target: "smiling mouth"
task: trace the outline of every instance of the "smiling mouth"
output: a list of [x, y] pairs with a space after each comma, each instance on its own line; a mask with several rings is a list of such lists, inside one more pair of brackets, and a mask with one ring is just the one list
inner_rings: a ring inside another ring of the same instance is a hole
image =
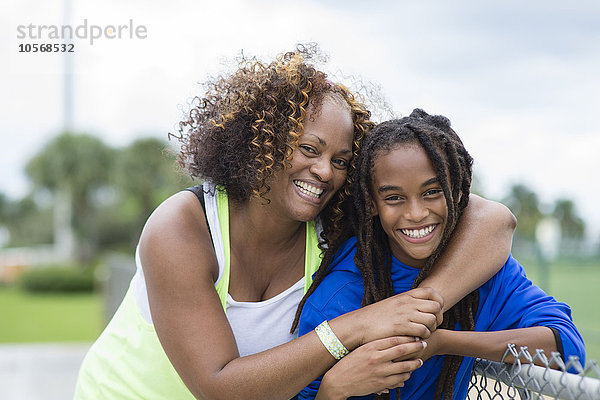
[[293, 180], [294, 184], [298, 187], [301, 192], [309, 196], [313, 197], [317, 199], [320, 198], [324, 191], [323, 189], [319, 188], [316, 187], [303, 181], [297, 180]]
[[419, 229], [401, 229], [400, 231], [405, 235], [411, 238], [418, 239], [422, 238], [430, 234], [437, 226], [437, 224], [435, 224]]

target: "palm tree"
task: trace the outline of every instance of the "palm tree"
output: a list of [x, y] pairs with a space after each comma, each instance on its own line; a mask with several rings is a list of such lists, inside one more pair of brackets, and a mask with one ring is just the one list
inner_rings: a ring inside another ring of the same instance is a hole
[[142, 138], [135, 141], [119, 152], [116, 165], [114, 170], [116, 186], [121, 195], [134, 203], [138, 211], [134, 231], [137, 236], [147, 218], [158, 204], [173, 193], [193, 184], [191, 180], [178, 171], [175, 161], [175, 155], [166, 142], [156, 138]]
[[574, 202], [569, 199], [562, 198], [556, 200], [554, 206], [553, 216], [557, 219], [561, 229], [561, 248], [565, 250], [576, 250], [578, 244], [584, 236], [585, 232], [585, 225], [582, 219], [578, 216]]
[[532, 242], [535, 240], [535, 234], [536, 226], [543, 216], [539, 208], [539, 201], [536, 194], [523, 184], [514, 184], [511, 188], [508, 196], [503, 201], [513, 213], [516, 217], [518, 222], [515, 233], [516, 238]]
[[67, 132], [54, 138], [37, 154], [30, 160], [26, 167], [26, 172], [37, 188], [44, 188], [50, 190], [53, 194], [54, 208], [54, 240], [57, 251], [70, 258], [75, 257], [84, 262], [89, 261], [94, 254], [94, 245], [91, 196], [96, 189], [105, 185], [109, 177], [114, 157], [113, 151], [98, 138], [88, 135], [78, 135]]

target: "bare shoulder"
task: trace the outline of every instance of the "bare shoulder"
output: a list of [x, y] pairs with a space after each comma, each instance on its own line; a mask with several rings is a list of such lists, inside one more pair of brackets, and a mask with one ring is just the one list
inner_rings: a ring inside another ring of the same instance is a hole
[[173, 195], [161, 204], [157, 208], [148, 219], [140, 237], [140, 256], [145, 273], [150, 280], [154, 277], [161, 279], [177, 278], [177, 275], [182, 274], [184, 278], [190, 274], [194, 276], [210, 276], [214, 282], [218, 273], [218, 268], [207, 224], [201, 204], [193, 193], [188, 191], [183, 191]]
[[235, 340], [214, 284], [218, 274], [217, 262], [201, 203], [192, 192], [184, 191], [174, 195], [161, 204], [149, 218], [140, 238], [139, 253], [146, 281], [149, 304], [155, 330], [162, 346], [171, 362], [188, 387], [198, 393], [199, 387], [210, 384], [218, 371], [229, 361], [239, 356]]

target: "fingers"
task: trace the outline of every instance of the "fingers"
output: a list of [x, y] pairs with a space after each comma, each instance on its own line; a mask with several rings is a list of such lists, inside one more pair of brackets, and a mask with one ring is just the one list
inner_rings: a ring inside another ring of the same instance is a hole
[[431, 331], [424, 324], [416, 322], [409, 322], [401, 326], [401, 334], [409, 336], [413, 336], [425, 339], [431, 337]]
[[[416, 312], [411, 315], [411, 322], [422, 325], [430, 333], [436, 330], [438, 325], [438, 316], [434, 314], [422, 312]], [[418, 334], [411, 332], [402, 332], [402, 334], [419, 336], [420, 337], [429, 337], [427, 336], [422, 336]]]
[[410, 295], [412, 298], [422, 300], [417, 306], [419, 311], [427, 313], [435, 314], [437, 319], [437, 325], [441, 324], [443, 319], [443, 309], [444, 301], [442, 297], [436, 291], [431, 288], [418, 288], [410, 291], [406, 292], [406, 294]]
[[390, 386], [389, 390], [392, 390], [398, 388], [405, 387], [404, 382], [410, 378], [411, 374], [402, 374], [397, 377], [398, 380], [402, 380], [396, 384], [392, 386]]
[[381, 390], [381, 393], [387, 393], [391, 390], [404, 386], [404, 382], [410, 378], [411, 374], [410, 372], [402, 372], [404, 373], [393, 374], [381, 379], [380, 387], [384, 387], [386, 389]]
[[394, 389], [404, 387], [404, 382], [409, 379], [410, 375], [411, 374], [403, 374], [396, 376], [393, 379], [400, 382], [390, 385], [390, 387], [380, 391], [375, 394], [379, 395], [391, 392], [389, 391]]
[[385, 393], [389, 393], [391, 390], [395, 390], [397, 388], [404, 387], [404, 382], [410, 378], [410, 373], [401, 373], [403, 374], [394, 375], [387, 377], [383, 380], [383, 385], [387, 388], [377, 392], [378, 396]]
[[[412, 359], [396, 362], [391, 362], [385, 366], [384, 374], [388, 377], [394, 377], [397, 379], [397, 383], [403, 382], [410, 377], [411, 373], [422, 366], [424, 362], [420, 359]], [[389, 383], [383, 386], [387, 388], [395, 387]]]
[[[364, 394], [376, 391], [385, 392], [398, 387], [402, 387], [413, 371], [422, 366], [423, 362], [419, 357], [423, 353], [424, 343], [417, 338], [405, 336], [395, 336], [387, 338], [376, 340], [359, 347], [338, 363], [328, 374], [336, 368], [344, 366], [341, 371], [345, 368], [344, 375], [353, 374], [363, 378], [350, 381], [361, 382], [366, 388], [361, 386], [359, 391], [365, 390]], [[357, 360], [361, 360], [360, 367], [357, 371], [353, 370]], [[352, 363], [349, 359], [354, 356]]]
[[423, 300], [417, 304], [417, 310], [422, 311], [420, 312], [427, 313], [432, 315], [436, 318], [434, 329], [442, 323], [443, 319], [443, 300], [441, 303], [435, 300]]
[[405, 374], [408, 375], [406, 378], [402, 377], [402, 382], [401, 382], [386, 389], [384, 389], [376, 393], [379, 395], [386, 393], [389, 393], [391, 389], [392, 390], [399, 388], [404, 387], [404, 381], [407, 381], [409, 377], [410, 379], [410, 374]]
[[431, 300], [415, 299], [415, 305], [416, 309], [422, 312], [441, 316], [443, 315], [442, 310], [442, 305], [436, 301]]
[[420, 359], [409, 359], [411, 360], [406, 360], [390, 363], [393, 367], [394, 374], [398, 375], [402, 374], [406, 374], [410, 375], [410, 373], [419, 368], [423, 365], [423, 361]]
[[[412, 341], [414, 342], [400, 344], [381, 351], [382, 359], [385, 360], [393, 360], [394, 362], [398, 362], [408, 360], [416, 360], [417, 364], [420, 362], [420, 364], [415, 366], [413, 369], [401, 372], [408, 372], [420, 367], [423, 362], [418, 358], [422, 353], [423, 349], [428, 345], [422, 341]], [[413, 364], [408, 364], [409, 368]]]
[[444, 301], [441, 295], [440, 295], [432, 288], [428, 287], [420, 288], [413, 289], [407, 292], [405, 292], [413, 297], [422, 299], [426, 300], [430, 300], [434, 301], [438, 303], [443, 307]]
[[[417, 288], [370, 305], [360, 310], [365, 313], [364, 320], [372, 320], [373, 322], [364, 324], [365, 330], [361, 344], [392, 335], [416, 336], [422, 338], [429, 338], [431, 334], [443, 320], [442, 309], [442, 298], [432, 288]], [[376, 325], [381, 322], [381, 326]]]
[[423, 324], [431, 331], [434, 331], [443, 319], [443, 300], [440, 295], [430, 288], [417, 288], [401, 294], [394, 296], [397, 302], [395, 306], [405, 309], [407, 306], [414, 310], [411, 314], [411, 321]]
[[373, 341], [369, 345], [373, 346], [377, 350], [385, 350], [393, 348], [401, 345], [410, 343], [414, 344], [417, 340], [415, 336], [395, 336], [377, 340]]
[[[397, 362], [419, 358], [423, 350], [428, 344], [416, 337], [400, 336], [395, 336], [387, 338], [376, 340], [361, 347], [354, 351], [364, 351], [373, 355], [372, 360], [376, 363], [384, 363], [392, 361]], [[414, 370], [422, 365], [422, 360], [417, 360]], [[401, 370], [398, 372], [409, 372], [413, 369]], [[413, 364], [410, 363], [405, 365], [412, 368]]]

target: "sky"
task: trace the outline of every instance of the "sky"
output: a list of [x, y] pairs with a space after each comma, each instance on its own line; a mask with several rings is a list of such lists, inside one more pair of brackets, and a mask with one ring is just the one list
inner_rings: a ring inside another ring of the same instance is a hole
[[[596, 120], [600, 105], [600, 4], [596, 1], [438, 1], [237, 1], [79, 0], [72, 4], [70, 26], [101, 27], [128, 25], [145, 29], [143, 37], [99, 38], [91, 44], [89, 37], [73, 39], [74, 52], [69, 54], [73, 67], [73, 130], [97, 135], [112, 146], [125, 146], [142, 135], [165, 138], [173, 131], [192, 97], [203, 94], [201, 84], [208, 76], [222, 73], [240, 52], [268, 60], [295, 47], [296, 43], [317, 42], [330, 61], [322, 67], [336, 80], [346, 84], [358, 80], [372, 84], [397, 116], [407, 115], [415, 107], [448, 117], [475, 160], [474, 170], [485, 196], [501, 200], [512, 183], [523, 183], [536, 192], [547, 206], [560, 196], [573, 199], [593, 239], [600, 237], [600, 129]], [[66, 0], [4, 0], [0, 6], [0, 23], [2, 28], [0, 80], [0, 192], [16, 199], [32, 190], [23, 169], [27, 161], [64, 127], [64, 53], [19, 53], [19, 45], [30, 43], [62, 43], [47, 36], [18, 38], [18, 26], [63, 26]], [[378, 118], [390, 118], [388, 113], [376, 113]]]

